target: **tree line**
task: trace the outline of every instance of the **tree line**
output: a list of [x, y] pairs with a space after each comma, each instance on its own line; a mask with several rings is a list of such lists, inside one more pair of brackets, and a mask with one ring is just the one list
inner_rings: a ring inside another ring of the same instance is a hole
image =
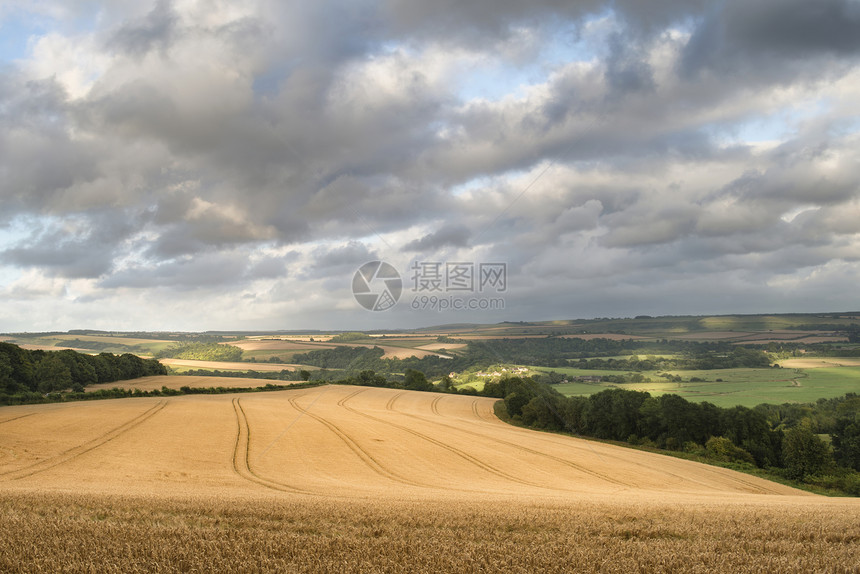
[[89, 385], [137, 378], [147, 376], [168, 374], [166, 368], [155, 359], [144, 359], [132, 354], [117, 355], [106, 353], [95, 355], [82, 354], [71, 350], [51, 351], [23, 349], [13, 344], [0, 342], [0, 403], [19, 402], [21, 397], [30, 394], [42, 394], [66, 390], [81, 392]]

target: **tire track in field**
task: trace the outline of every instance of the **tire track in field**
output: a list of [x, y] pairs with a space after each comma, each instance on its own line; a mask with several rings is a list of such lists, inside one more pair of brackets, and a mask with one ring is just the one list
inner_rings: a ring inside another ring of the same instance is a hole
[[[716, 467], [703, 463], [699, 463], [704, 467], [699, 470], [705, 471], [713, 475], [716, 475], [724, 480], [730, 480], [753, 489], [755, 493], [781, 495], [785, 494], [780, 491], [757, 484], [752, 481], [722, 472], [718, 469], [726, 470], [732, 473], [742, 474], [738, 471], [734, 471], [730, 469], [725, 469], [721, 467]], [[702, 484], [704, 484], [695, 479], [687, 478], [688, 480]]]
[[[427, 421], [457, 429], [470, 434], [503, 443], [518, 448], [522, 448], [530, 452], [555, 459], [560, 462], [585, 473], [625, 488], [631, 487], [635, 488], [637, 486], [617, 480], [598, 472], [564, 459], [558, 458], [541, 451], [535, 451], [514, 443], [509, 443], [493, 437], [476, 433], [434, 421]], [[524, 433], [528, 433], [530, 438], [540, 440], [558, 446], [558, 441], [547, 440], [543, 437], [543, 433], [532, 434], [537, 431], [516, 427], [511, 425], [505, 425], [515, 431], [521, 431]], [[692, 478], [679, 475], [664, 470], [663, 472], [676, 480], [671, 484], [681, 483], [685, 481], [693, 482], [710, 488], [709, 485]], [[475, 416], [483, 422], [498, 423], [502, 421], [496, 417], [488, 419], [481, 415], [478, 408], [479, 402], [476, 398], [472, 403], [472, 411]], [[653, 471], [653, 467], [611, 455], [606, 455], [607, 457]], [[602, 458], [601, 455], [597, 454], [598, 458]], [[582, 438], [580, 437], [570, 437], [573, 438]]]
[[251, 434], [247, 416], [238, 398], [233, 398], [232, 403], [237, 423], [236, 439], [232, 456], [232, 468], [237, 475], [246, 480], [267, 488], [284, 492], [311, 494], [310, 492], [296, 487], [262, 477], [253, 471], [250, 465], [250, 442]]
[[121, 425], [96, 438], [47, 459], [42, 460], [22, 468], [1, 473], [5, 480], [17, 480], [40, 473], [69, 462], [115, 439], [146, 421], [164, 408], [167, 404], [167, 400], [162, 400], [144, 412]]
[[[475, 457], [464, 451], [433, 438], [413, 429], [373, 416], [355, 409], [347, 405], [346, 402], [358, 394], [369, 389], [362, 389], [362, 390], [352, 393], [339, 401], [338, 405], [351, 412], [389, 426], [399, 429], [448, 451], [489, 473], [497, 476], [509, 481], [532, 487], [557, 491], [558, 489], [548, 487], [518, 478], [503, 471]], [[393, 411], [399, 414], [405, 414], [398, 411]]]
[[[400, 411], [394, 411], [401, 414], [420, 419], [431, 424], [435, 424], [444, 427], [480, 438], [488, 440], [555, 461], [583, 473], [602, 480], [625, 488], [635, 486], [615, 479], [608, 476], [575, 463], [566, 459], [511, 442], [492, 436], [464, 429], [460, 427], [431, 419], [420, 415], [404, 413]], [[472, 402], [473, 412], [477, 412], [477, 400]]]
[[[546, 433], [531, 429], [527, 429], [503, 423], [512, 430], [527, 434], [532, 439], [558, 446], [560, 445], [559, 441], [550, 439]], [[625, 464], [633, 465], [651, 471], [656, 470], [653, 466], [633, 461], [623, 457], [607, 453], [599, 454], [592, 449], [587, 442], [588, 449], [600, 459], [606, 458], [621, 462]], [[684, 476], [665, 470], [660, 471], [676, 480], [663, 486], [671, 484], [680, 484], [686, 481], [701, 485], [709, 489], [714, 487], [689, 476]], [[638, 485], [616, 481], [598, 473], [597, 477], [614, 482], [620, 486], [638, 488]], [[592, 471], [585, 466], [580, 469], [587, 473], [596, 473], [596, 471]], [[587, 441], [587, 439], [579, 436], [571, 436], [563, 438], [573, 438]], [[497, 419], [486, 422], [504, 422]]]
[[[565, 459], [500, 439], [425, 418], [418, 415], [409, 415], [437, 424], [490, 440], [529, 452], [533, 454], [550, 458], [586, 474], [625, 488], [636, 487], [635, 485], [623, 482]], [[757, 485], [736, 477], [726, 477], [715, 469], [705, 468], [709, 472], [714, 473], [724, 478], [729, 478], [739, 483], [763, 493], [778, 494], [778, 492]], [[685, 481], [695, 483], [710, 489], [711, 486], [692, 477], [679, 475], [666, 470], [661, 471], [675, 480], [671, 484], [679, 484]], [[653, 467], [616, 456], [606, 454], [608, 458], [654, 471]], [[487, 422], [500, 422], [497, 418], [489, 421], [481, 415], [478, 406], [480, 402], [476, 398], [472, 403], [472, 412], [479, 420]], [[545, 441], [557, 446], [558, 441]], [[402, 414], [407, 414], [393, 409], [388, 409]], [[533, 438], [543, 438], [538, 435], [533, 435]], [[441, 415], [436, 408], [434, 413]], [[440, 397], [433, 402], [436, 402], [443, 397]]]
[[[738, 477], [728, 476], [720, 472], [719, 467], [714, 467], [704, 463], [700, 463], [702, 466], [700, 470], [716, 475], [723, 479], [732, 481], [764, 494], [784, 494], [779, 491], [762, 486]], [[671, 483], [667, 483], [665, 486], [687, 482], [700, 485], [710, 490], [714, 488], [713, 486], [689, 475], [683, 475], [664, 469], [658, 469], [662, 472], [675, 480]], [[606, 458], [648, 470], [655, 470], [654, 466], [634, 461], [628, 458], [604, 452], [603, 454], [597, 454], [599, 458]], [[554, 445], [559, 445], [558, 441], [548, 439], [541, 433], [534, 437]], [[570, 437], [585, 440], [589, 440], [582, 437]], [[522, 429], [524, 433], [529, 431]], [[636, 451], [639, 452], [649, 452], [647, 451]]]
[[[372, 470], [378, 474], [393, 481], [412, 486], [424, 488], [436, 488], [432, 485], [418, 483], [400, 475], [387, 468], [365, 450], [347, 433], [330, 421], [307, 410], [297, 404], [296, 399], [291, 398], [287, 400], [294, 408], [324, 425], [344, 442], [351, 451], [358, 456], [361, 461]], [[338, 405], [343, 406], [342, 403], [346, 400], [368, 389], [361, 389], [338, 401]]]
[[478, 408], [478, 400], [476, 399], [472, 401], [471, 406], [472, 411], [476, 418], [482, 420], [486, 420], [481, 415]]
[[440, 396], [432, 400], [430, 407], [432, 413], [438, 416], [442, 416], [438, 409], [438, 404], [444, 396]]
[[14, 417], [0, 421], [0, 424], [4, 424], [10, 422], [34, 415], [35, 413], [29, 413], [22, 415], [15, 417]]
[[[761, 493], [778, 495], [783, 493], [776, 490], [765, 487], [739, 477], [728, 476], [720, 472], [717, 467], [713, 467], [702, 462], [702, 470], [714, 474], [724, 479], [731, 480]], [[695, 483], [710, 489], [714, 487], [693, 477], [677, 474], [667, 470], [661, 469], [662, 472], [676, 480], [672, 484], [687, 482]], [[654, 470], [654, 467], [612, 454], [605, 453], [597, 457], [604, 456], [608, 458], [650, 470]], [[541, 433], [532, 437], [554, 445], [558, 446], [558, 441], [546, 439]], [[477, 398], [473, 403], [473, 412], [477, 411]], [[521, 430], [524, 432], [531, 432], [524, 429], [517, 429], [517, 427], [511, 427], [517, 430]], [[626, 486], [636, 486], [623, 483], [617, 483]], [[484, 437], [494, 440], [500, 440], [493, 437]], [[440, 424], [446, 426], [451, 426], [440, 422], [435, 424]], [[589, 470], [582, 468], [586, 472], [590, 472]], [[471, 433], [472, 432], [463, 430], [463, 432]], [[580, 437], [570, 437], [573, 438], [582, 438]]]
[[389, 411], [394, 411], [395, 413], [394, 405], [398, 398], [405, 394], [405, 391], [402, 391], [392, 396], [392, 397], [386, 404], [385, 409]]

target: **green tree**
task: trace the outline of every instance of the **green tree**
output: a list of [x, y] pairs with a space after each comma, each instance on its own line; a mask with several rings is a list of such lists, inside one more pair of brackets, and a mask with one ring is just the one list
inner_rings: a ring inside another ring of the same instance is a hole
[[783, 440], [783, 461], [789, 477], [800, 480], [824, 470], [831, 461], [831, 454], [828, 446], [804, 423], [787, 431]]
[[445, 375], [441, 380], [439, 384], [439, 388], [445, 392], [450, 392], [455, 389], [454, 384], [452, 380], [449, 375]]
[[512, 392], [505, 397], [504, 401], [508, 414], [512, 417], [522, 415], [523, 409], [531, 400], [533, 396], [520, 392]]
[[0, 392], [5, 393], [14, 393], [17, 389], [17, 385], [12, 377], [13, 371], [11, 360], [5, 353], [0, 353]]
[[563, 430], [564, 424], [559, 417], [557, 405], [550, 404], [551, 398], [543, 396], [535, 396], [526, 404], [521, 409], [521, 419], [523, 424], [537, 428], [555, 430]]
[[707, 457], [717, 461], [730, 462], [743, 462], [753, 464], [754, 460], [753, 456], [745, 450], [737, 446], [729, 439], [725, 437], [712, 437], [705, 443], [705, 452]]
[[839, 465], [848, 468], [852, 468], [856, 470], [860, 470], [860, 420], [852, 420], [848, 418], [840, 418], [836, 423], [834, 431], [832, 435], [832, 442], [834, 450], [834, 457]]
[[45, 393], [61, 390], [71, 387], [73, 381], [70, 369], [65, 364], [56, 354], [48, 354], [36, 365], [35, 374], [39, 391]]
[[403, 385], [405, 389], [409, 390], [426, 391], [430, 391], [434, 390], [433, 384], [429, 382], [423, 372], [412, 369], [407, 369], [404, 373], [404, 380]]

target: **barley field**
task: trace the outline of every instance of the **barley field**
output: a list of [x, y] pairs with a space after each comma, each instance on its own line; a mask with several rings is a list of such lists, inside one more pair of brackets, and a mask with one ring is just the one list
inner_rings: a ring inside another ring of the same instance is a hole
[[588, 441], [511, 427], [494, 417], [492, 399], [337, 385], [266, 393], [160, 397], [0, 408], [0, 572], [499, 572], [644, 572], [713, 571], [860, 572], [860, 505], [856, 499], [823, 498], [729, 470]]

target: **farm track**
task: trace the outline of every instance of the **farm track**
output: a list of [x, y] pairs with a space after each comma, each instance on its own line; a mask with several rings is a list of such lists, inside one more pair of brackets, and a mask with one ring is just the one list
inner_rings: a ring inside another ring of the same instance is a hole
[[462, 450], [410, 428], [368, 414], [352, 408], [346, 404], [348, 400], [369, 389], [363, 389], [345, 397], [338, 402], [338, 405], [351, 412], [372, 420], [401, 430], [428, 442], [434, 445], [450, 452], [465, 460], [471, 464], [489, 473], [509, 481], [537, 488], [546, 489], [546, 486], [531, 482], [509, 474], [477, 458]]
[[284, 492], [303, 493], [310, 493], [308, 491], [289, 485], [262, 477], [253, 471], [250, 465], [250, 448], [251, 432], [248, 420], [239, 398], [233, 398], [232, 402], [237, 424], [236, 439], [232, 455], [232, 468], [237, 475], [244, 479], [267, 488]]
[[146, 421], [166, 407], [168, 401], [162, 400], [155, 405], [141, 414], [100, 436], [63, 452], [57, 455], [34, 463], [22, 468], [0, 473], [0, 480], [17, 480], [40, 473], [69, 462], [110, 442]]
[[[402, 484], [424, 488], [428, 487], [432, 488], [432, 485], [422, 484], [401, 476], [383, 465], [374, 457], [358, 444], [354, 438], [330, 421], [301, 407], [293, 397], [287, 401], [297, 410], [319, 422], [340, 438], [343, 443], [369, 468], [380, 476]], [[345, 400], [365, 391], [362, 389], [351, 394], [338, 402], [339, 406]]]

